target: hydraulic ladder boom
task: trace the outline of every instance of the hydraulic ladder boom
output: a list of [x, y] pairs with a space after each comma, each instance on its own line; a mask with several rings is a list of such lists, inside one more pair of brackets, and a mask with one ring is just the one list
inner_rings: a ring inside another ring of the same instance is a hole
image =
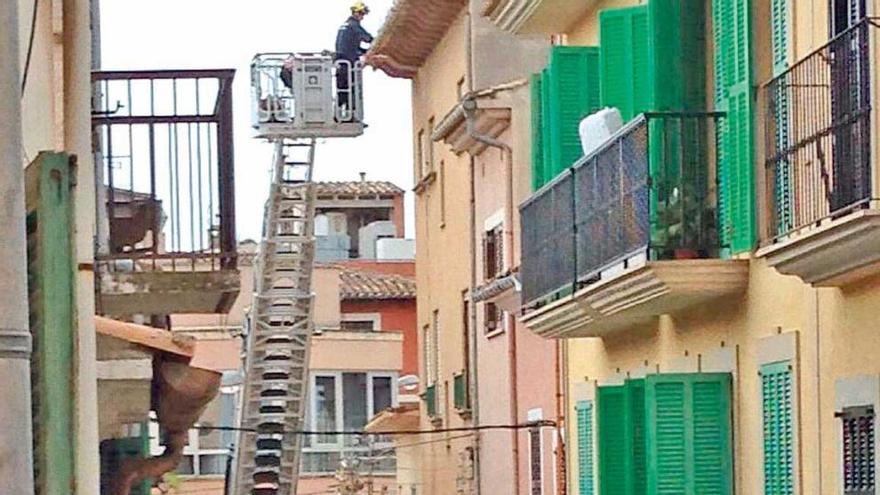
[[309, 348], [313, 325], [313, 298], [311, 286], [314, 255], [313, 229], [315, 200], [312, 178], [315, 144], [313, 140], [290, 143], [276, 142], [276, 158], [269, 200], [266, 206], [263, 242], [256, 272], [256, 291], [252, 314], [252, 325], [248, 336], [241, 415], [241, 431], [238, 442], [235, 486], [237, 495], [284, 495], [296, 493], [302, 436], [291, 432], [303, 429], [307, 392]]
[[[313, 309], [312, 276], [315, 251], [314, 240], [315, 190], [312, 181], [316, 139], [332, 137], [355, 137], [363, 134], [362, 65], [336, 60], [328, 53], [296, 53], [292, 54], [258, 54], [252, 63], [253, 125], [256, 137], [270, 140], [276, 145], [269, 199], [266, 205], [261, 248], [255, 267], [255, 293], [246, 345], [243, 390], [238, 422], [240, 429], [230, 483], [232, 495], [296, 495], [303, 435], [296, 433], [305, 429], [305, 414], [308, 397], [310, 339], [313, 329]], [[347, 84], [339, 85], [341, 76]]]

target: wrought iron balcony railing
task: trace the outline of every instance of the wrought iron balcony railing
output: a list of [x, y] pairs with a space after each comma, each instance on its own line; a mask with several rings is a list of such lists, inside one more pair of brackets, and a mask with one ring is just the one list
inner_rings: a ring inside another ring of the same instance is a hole
[[799, 230], [868, 206], [876, 195], [872, 188], [872, 143], [871, 130], [874, 64], [871, 55], [878, 24], [876, 20], [864, 19], [770, 81], [762, 89], [766, 142], [764, 158], [768, 212], [768, 220], [762, 236], [763, 244], [771, 244]]
[[639, 256], [647, 260], [710, 258], [719, 256], [720, 246], [717, 225], [717, 195], [714, 183], [717, 114], [713, 113], [658, 113], [641, 115], [618, 132], [599, 149], [579, 161], [571, 168], [536, 193], [520, 207], [522, 226], [522, 260], [523, 306], [528, 310], [557, 295], [570, 293], [587, 284], [599, 280], [607, 268]]
[[97, 259], [104, 271], [209, 271], [236, 269], [236, 251], [232, 103], [233, 70], [188, 70], [184, 71], [129, 71], [92, 73], [94, 104], [92, 119], [95, 143], [98, 154], [98, 216], [99, 234]]

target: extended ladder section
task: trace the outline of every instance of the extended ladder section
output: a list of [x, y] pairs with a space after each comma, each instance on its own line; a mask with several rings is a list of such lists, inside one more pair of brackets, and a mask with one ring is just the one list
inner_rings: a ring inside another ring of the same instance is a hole
[[315, 147], [314, 140], [287, 142], [280, 140], [275, 142], [276, 153], [270, 196], [266, 205], [263, 241], [255, 269], [255, 296], [247, 342], [244, 385], [240, 413], [240, 425], [243, 430], [239, 435], [232, 493], [239, 495], [295, 495], [301, 457], [302, 436], [294, 432], [303, 430], [307, 395], [310, 338], [313, 330], [313, 309], [312, 274], [315, 248], [313, 234], [315, 195], [312, 177]]

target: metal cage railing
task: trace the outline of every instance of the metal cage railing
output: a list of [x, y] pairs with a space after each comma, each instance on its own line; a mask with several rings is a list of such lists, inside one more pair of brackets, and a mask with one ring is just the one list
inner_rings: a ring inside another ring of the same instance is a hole
[[870, 205], [876, 194], [872, 188], [871, 116], [874, 87], [871, 80], [873, 67], [872, 45], [878, 25], [874, 19], [865, 19], [843, 32], [772, 80], [761, 88], [766, 140], [764, 160], [768, 211], [768, 218], [762, 236], [763, 244], [770, 244], [798, 230]]
[[335, 60], [329, 52], [315, 53], [268, 53], [256, 55], [251, 63], [252, 119], [254, 128], [266, 124], [293, 124], [304, 127], [329, 124], [330, 116], [336, 123], [363, 122], [363, 64], [359, 62], [353, 63], [347, 60]]
[[210, 271], [236, 268], [236, 253], [232, 97], [233, 70], [185, 70], [181, 71], [136, 71], [94, 72], [92, 76], [94, 97], [92, 119], [98, 166], [96, 170], [98, 233], [97, 259], [102, 269], [110, 271]]
[[529, 309], [561, 294], [570, 293], [600, 277], [604, 269], [640, 254], [651, 260], [686, 258], [708, 258], [718, 256], [721, 249], [717, 225], [717, 189], [714, 185], [717, 122], [722, 116], [716, 113], [653, 113], [641, 115], [624, 127], [598, 149], [582, 159], [536, 193], [520, 207], [522, 227], [522, 258], [521, 269], [524, 308]]

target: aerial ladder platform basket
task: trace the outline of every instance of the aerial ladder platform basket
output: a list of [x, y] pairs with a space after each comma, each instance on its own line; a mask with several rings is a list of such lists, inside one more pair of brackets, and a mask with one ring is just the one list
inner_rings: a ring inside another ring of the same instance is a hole
[[313, 177], [316, 139], [360, 136], [363, 132], [362, 65], [334, 60], [331, 53], [319, 53], [273, 53], [256, 55], [251, 66], [253, 128], [257, 138], [269, 140], [275, 148], [269, 197], [265, 208], [262, 243], [255, 267], [255, 295], [247, 327], [243, 387], [238, 414], [239, 434], [229, 483], [232, 495], [295, 495], [301, 459], [302, 435], [295, 433], [305, 429], [305, 414], [308, 397], [310, 339], [313, 331], [314, 296], [312, 290], [312, 273], [315, 253], [314, 238], [315, 195]]

